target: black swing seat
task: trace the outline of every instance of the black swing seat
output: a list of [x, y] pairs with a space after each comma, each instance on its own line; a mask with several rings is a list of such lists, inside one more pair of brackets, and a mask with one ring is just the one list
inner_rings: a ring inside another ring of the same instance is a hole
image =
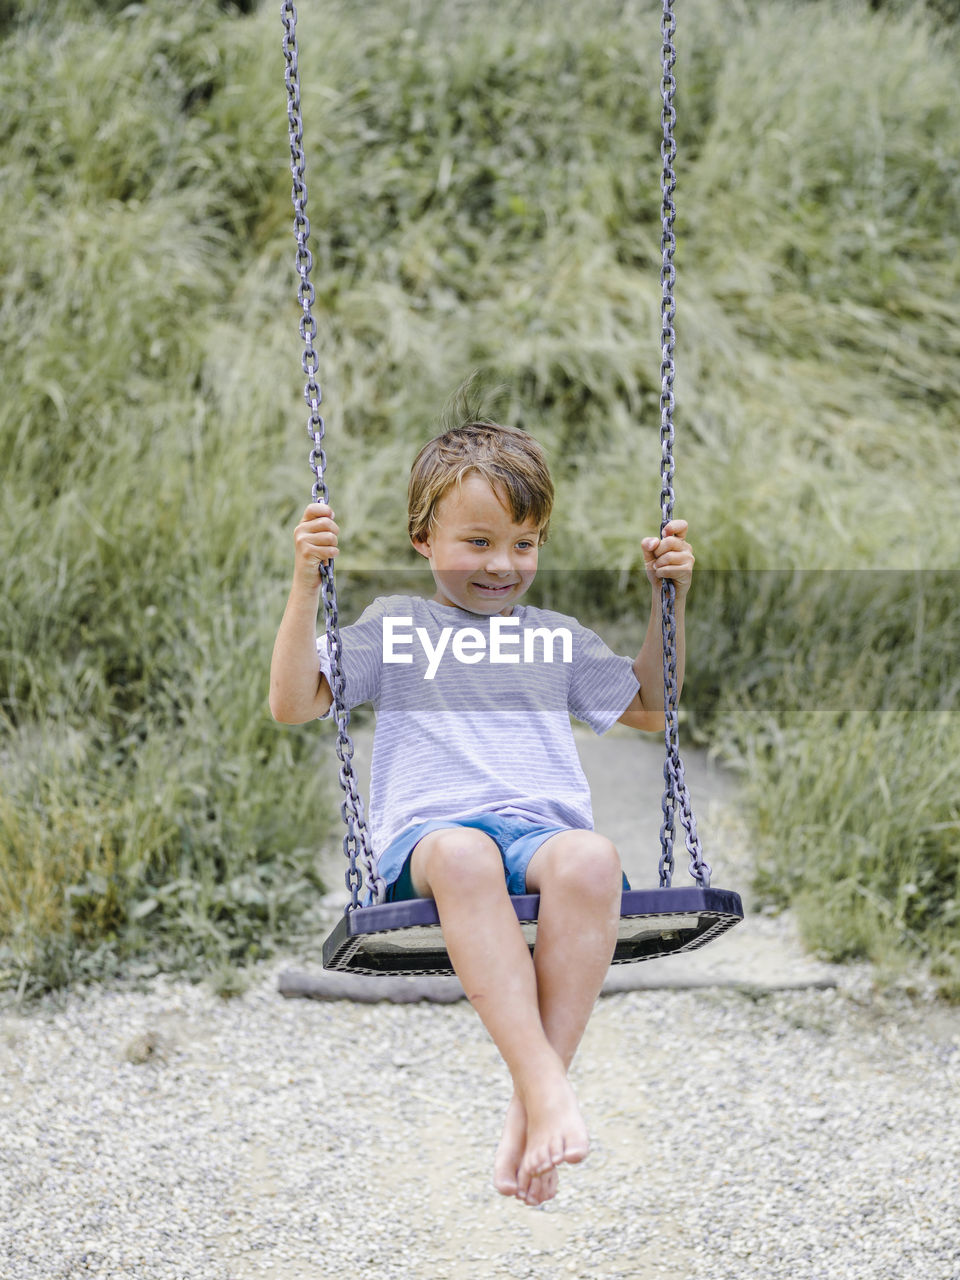
[[[344, 915], [323, 944], [323, 968], [362, 974], [449, 974], [453, 972], [444, 944], [435, 901], [421, 898], [357, 908]], [[738, 923], [743, 917], [742, 901], [735, 891], [694, 886], [623, 891], [619, 935], [612, 963], [623, 964], [698, 949]], [[531, 950], [535, 944], [540, 895], [520, 895], [510, 898]]]

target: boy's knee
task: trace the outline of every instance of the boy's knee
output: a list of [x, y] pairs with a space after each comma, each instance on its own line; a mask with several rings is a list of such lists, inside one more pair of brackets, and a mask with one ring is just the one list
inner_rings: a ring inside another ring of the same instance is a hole
[[455, 880], [460, 892], [467, 893], [491, 884], [504, 884], [503, 864], [499, 849], [495, 842], [483, 832], [468, 828], [450, 828], [433, 832], [422, 840], [415, 851], [413, 869], [415, 886], [418, 879], [433, 893], [446, 881]]
[[605, 898], [619, 892], [622, 885], [622, 869], [619, 853], [612, 841], [596, 832], [584, 831], [576, 834], [555, 851], [551, 867], [552, 877], [557, 887], [587, 898], [599, 896]]

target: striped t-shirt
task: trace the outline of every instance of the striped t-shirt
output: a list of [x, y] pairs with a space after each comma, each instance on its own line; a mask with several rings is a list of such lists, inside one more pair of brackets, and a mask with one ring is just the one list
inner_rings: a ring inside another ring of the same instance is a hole
[[[486, 617], [420, 597], [396, 595], [376, 599], [354, 624], [341, 628], [346, 707], [369, 701], [376, 710], [376, 725], [371, 765], [370, 836], [377, 855], [405, 829], [432, 818], [459, 818], [487, 810], [548, 825], [593, 829], [591, 797], [573, 739], [570, 715], [602, 734], [618, 720], [639, 689], [631, 658], [614, 654], [596, 634], [564, 614], [525, 605], [515, 606], [510, 617]], [[317, 641], [321, 670], [330, 678], [326, 635]]]

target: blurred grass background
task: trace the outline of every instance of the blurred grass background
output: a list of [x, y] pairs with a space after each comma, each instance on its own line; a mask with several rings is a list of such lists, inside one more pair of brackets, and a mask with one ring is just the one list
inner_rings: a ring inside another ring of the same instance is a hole
[[[0, 984], [25, 993], [108, 973], [221, 972], [315, 934], [316, 848], [340, 840], [329, 735], [274, 726], [266, 705], [268, 661], [292, 562], [292, 528], [310, 495], [296, 308], [279, 3], [0, 1], [0, 343]], [[679, 11], [678, 512], [689, 518], [700, 569], [691, 607], [685, 731], [741, 770], [759, 866], [758, 900], [797, 906], [808, 943], [829, 956], [927, 965], [947, 995], [960, 996], [960, 621], [958, 615], [960, 456], [960, 112], [956, 5], [682, 0]], [[404, 541], [405, 473], [448, 396], [471, 370], [502, 392], [496, 411], [545, 442], [559, 491], [544, 567], [570, 570], [563, 608], [588, 608], [628, 650], [647, 599], [638, 540], [659, 522], [659, 8], [649, 0], [337, 0], [300, 11], [308, 181], [333, 498], [350, 567], [375, 574], [414, 563]], [[363, 603], [345, 580], [345, 616]]]

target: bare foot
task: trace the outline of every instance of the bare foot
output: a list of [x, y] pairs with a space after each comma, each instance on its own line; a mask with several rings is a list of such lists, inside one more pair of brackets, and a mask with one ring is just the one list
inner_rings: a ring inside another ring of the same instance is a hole
[[526, 1112], [518, 1096], [514, 1094], [509, 1104], [500, 1141], [495, 1158], [493, 1183], [496, 1190], [503, 1196], [516, 1196], [518, 1189], [517, 1177], [520, 1164], [526, 1144]]
[[[589, 1151], [589, 1137], [573, 1090], [564, 1074], [560, 1072], [548, 1081], [542, 1081], [535, 1092], [526, 1100], [527, 1126], [526, 1146], [517, 1172], [517, 1194], [526, 1201], [532, 1192], [538, 1195], [543, 1179], [563, 1163], [580, 1163]], [[538, 1186], [531, 1185], [537, 1180]]]
[[500, 1142], [495, 1159], [493, 1186], [503, 1196], [515, 1196], [527, 1204], [537, 1206], [556, 1196], [559, 1183], [557, 1171], [554, 1167], [541, 1175], [535, 1175], [530, 1179], [525, 1195], [519, 1194], [518, 1179], [519, 1166], [526, 1146], [526, 1111], [519, 1097], [514, 1094], [509, 1105]]

